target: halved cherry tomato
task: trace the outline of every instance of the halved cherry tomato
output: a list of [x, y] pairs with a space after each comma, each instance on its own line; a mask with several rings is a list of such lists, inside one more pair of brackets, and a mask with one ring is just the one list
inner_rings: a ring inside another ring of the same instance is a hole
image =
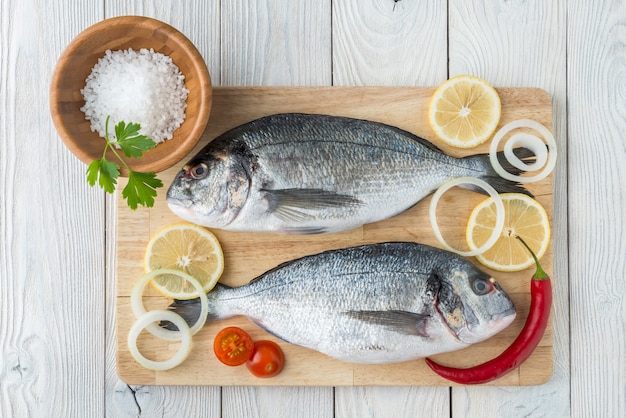
[[254, 348], [254, 343], [249, 334], [242, 329], [237, 327], [231, 326], [223, 329], [216, 335], [213, 346], [215, 354], [221, 362], [229, 366], [236, 366], [241, 365], [247, 361], [252, 355]]
[[281, 372], [284, 366], [285, 359], [283, 351], [277, 344], [272, 341], [266, 340], [261, 340], [254, 343], [254, 350], [251, 357], [246, 363], [246, 365], [250, 372], [254, 375], [261, 378], [266, 378], [275, 376]]

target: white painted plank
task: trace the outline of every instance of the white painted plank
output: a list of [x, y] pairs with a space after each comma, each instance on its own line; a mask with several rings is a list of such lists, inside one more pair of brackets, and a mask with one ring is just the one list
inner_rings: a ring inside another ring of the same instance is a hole
[[223, 417], [289, 418], [293, 417], [304, 418], [333, 418], [333, 387], [223, 387], [222, 408]]
[[276, 86], [288, 85], [315, 86], [331, 85], [331, 29], [330, 0], [283, 1], [277, 0], [263, 0], [255, 1], [231, 0], [222, 3], [222, 85], [253, 85]]
[[[85, 167], [65, 148], [52, 125], [48, 104], [48, 85], [57, 57], [74, 32], [85, 22], [96, 20], [98, 4], [85, 5], [81, 2], [54, 4], [38, 0], [0, 2], [0, 5], [0, 208], [0, 398], [0, 416], [102, 416], [104, 400], [102, 391], [103, 369], [99, 360], [104, 358], [104, 296], [103, 285], [104, 219], [102, 194], [89, 188], [84, 179]], [[62, 20], [64, 25], [54, 24]]]
[[[280, 39], [284, 27], [298, 25], [287, 8], [307, 8], [297, 2], [244, 7], [225, 3], [222, 7], [250, 11], [230, 18], [228, 66], [221, 63], [219, 24], [206, 23], [212, 14], [203, 0], [180, 2], [103, 2], [8, 0], [0, 4], [0, 276], [0, 416], [103, 416], [137, 416], [141, 407], [142, 416], [215, 416], [221, 390], [200, 388], [136, 388], [136, 396], [115, 377], [113, 245], [114, 207], [107, 199], [106, 226], [103, 194], [84, 185], [84, 166], [63, 147], [49, 120], [47, 89], [52, 68], [63, 47], [81, 30], [106, 15], [136, 13], [167, 19], [190, 36], [207, 59], [214, 83], [241, 84], [331, 84], [331, 71], [316, 74], [310, 67], [330, 67], [330, 56], [309, 49], [290, 59], [287, 53], [318, 38], [330, 43], [330, 23], [324, 21], [317, 35], [293, 40], [293, 27]], [[562, 154], [568, 153], [570, 183], [566, 194], [567, 165], [562, 158], [557, 169], [555, 203], [555, 278], [561, 297], [555, 308], [555, 380], [540, 388], [454, 388], [454, 416], [569, 416], [568, 350], [572, 353], [571, 416], [626, 416], [625, 337], [623, 240], [624, 198], [624, 120], [622, 87], [625, 2], [568, 1], [569, 141], [566, 145], [566, 102], [564, 61], [565, 1], [548, 2], [530, 1], [451, 2], [451, 33], [450, 74], [465, 72], [481, 75], [496, 85], [540, 86], [555, 96], [555, 131]], [[411, 27], [416, 19], [434, 19], [434, 10], [424, 10], [394, 29], [368, 11], [372, 7], [410, 11], [414, 7], [445, 7], [444, 2], [400, 0], [370, 2], [373, 6], [335, 0], [334, 17], [353, 20], [352, 34], [333, 32], [334, 39], [334, 84], [391, 84], [436, 85], [445, 78], [445, 66], [428, 50], [395, 45], [420, 30]], [[272, 416], [275, 401], [290, 402], [292, 415], [331, 416], [333, 389], [225, 388], [224, 398], [233, 403], [231, 415]], [[359, 388], [337, 391], [336, 416], [409, 416], [430, 403], [420, 388]], [[572, 347], [560, 327], [569, 317], [565, 299], [567, 273], [571, 274]], [[567, 267], [567, 211], [569, 209], [571, 266]], [[249, 39], [269, 31], [280, 38]], [[419, 67], [414, 78], [399, 66]], [[394, 60], [394, 55], [413, 54], [424, 58], [417, 63], [411, 55]], [[106, 301], [102, 297], [106, 250]], [[106, 353], [102, 323], [106, 305]], [[445, 36], [445, 28], [424, 34]], [[440, 408], [425, 416], [447, 415]], [[63, 290], [52, 287], [63, 279]], [[106, 357], [106, 377], [101, 362]], [[261, 12], [267, 5], [275, 12]]]
[[431, 388], [417, 387], [359, 387], [355, 388], [336, 388], [336, 417], [392, 417], [396, 418], [433, 417], [450, 417], [450, 396], [448, 387]]
[[591, 416], [626, 417], [626, 288], [624, 276], [626, 269], [626, 250], [624, 245], [626, 210], [626, 112], [625, 87], [626, 1], [602, 1], [590, 2], [575, 0], [569, 2], [568, 25], [569, 180], [570, 184], [569, 209], [570, 224], [571, 320], [571, 338], [572, 416], [578, 417]]
[[105, 13], [107, 18], [123, 15], [139, 15], [161, 20], [171, 25], [188, 37], [202, 55], [207, 64], [213, 85], [220, 85], [221, 81], [220, 74], [221, 63], [220, 42], [220, 0], [188, 0], [182, 1], [160, 0], [142, 0], [130, 2], [119, 0], [105, 0]]
[[395, 2], [391, 0], [341, 0], [333, 3], [333, 85], [344, 86], [362, 85], [377, 86], [434, 86], [445, 80], [447, 73], [447, 41], [446, 37], [447, 17], [446, 3], [436, 0], [420, 1], [402, 0]]
[[[234, 0], [222, 3], [222, 68], [221, 79], [223, 85], [273, 85], [277, 86], [298, 85], [308, 86], [317, 85], [331, 85], [331, 15], [330, 0], [312, 0], [292, 2], [277, 0], [248, 1]], [[333, 388], [223, 387], [222, 417], [331, 417], [333, 413]]]
[[450, 56], [450, 76], [465, 73], [480, 76], [497, 86], [541, 87], [553, 96], [553, 131], [558, 143], [560, 156], [554, 176], [554, 217], [552, 227], [552, 240], [554, 252], [554, 290], [553, 325], [555, 330], [554, 345], [554, 378], [547, 384], [539, 387], [517, 388], [505, 388], [489, 387], [453, 388], [452, 417], [473, 416], [539, 416], [560, 417], [569, 416], [569, 332], [567, 203], [566, 80], [566, 4], [564, 0], [546, 2], [537, 0], [506, 2], [495, 0], [480, 2], [453, 0], [450, 4], [449, 50]]
[[[426, 1], [395, 1], [371, 0], [367, 1], [346, 0], [333, 2], [333, 85], [437, 85], [447, 78], [447, 60], [446, 33], [447, 15], [444, 2], [434, 0]], [[335, 391], [336, 417], [372, 417], [376, 416], [413, 417], [419, 411], [419, 416], [438, 417], [448, 417], [450, 413], [449, 389], [445, 387], [364, 387], [360, 388], [338, 387]]]
[[[115, 292], [115, 230], [116, 208], [112, 197], [108, 197], [106, 206], [107, 226], [106, 326], [107, 333], [106, 348], [106, 379], [105, 383], [106, 403], [106, 416], [119, 418], [124, 417], [179, 417], [184, 416], [219, 417], [221, 412], [220, 395], [220, 387], [134, 386], [129, 386], [119, 379], [116, 372]], [[167, 0], [135, 2], [108, 0], [105, 7], [106, 17], [131, 14], [152, 17], [168, 23], [186, 35], [194, 44], [205, 59], [214, 85], [220, 85], [220, 5], [218, 0], [199, 0], [180, 2], [172, 2]]]

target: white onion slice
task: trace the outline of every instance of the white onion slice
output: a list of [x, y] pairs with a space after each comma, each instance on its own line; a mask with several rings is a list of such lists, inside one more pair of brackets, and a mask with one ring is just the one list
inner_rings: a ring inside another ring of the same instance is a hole
[[[491, 164], [496, 172], [502, 177], [508, 180], [523, 183], [535, 182], [543, 179], [549, 175], [553, 170], [556, 164], [557, 152], [556, 142], [551, 132], [543, 125], [536, 121], [528, 119], [520, 119], [511, 122], [502, 127], [496, 134], [491, 142], [489, 155]], [[526, 177], [509, 173], [502, 166], [498, 160], [497, 155], [497, 149], [500, 142], [509, 131], [520, 128], [530, 128], [541, 134], [548, 146], [547, 158], [547, 162], [543, 161], [544, 159], [545, 144], [537, 136], [529, 134], [520, 134], [512, 136], [507, 143], [513, 140], [521, 146], [527, 148], [535, 153], [537, 161], [533, 164], [526, 164], [514, 155], [512, 150], [513, 145], [507, 147], [505, 143], [505, 157], [509, 163], [519, 169], [527, 171], [531, 171], [537, 167], [543, 166], [543, 170], [534, 176]], [[532, 137], [535, 139], [528, 139]]]
[[[169, 274], [176, 275], [186, 280], [193, 285], [199, 295], [201, 306], [200, 316], [196, 322], [190, 329], [191, 335], [195, 335], [204, 325], [206, 321], [208, 313], [208, 299], [200, 283], [193, 277], [181, 271], [172, 269], [158, 269], [150, 272], [141, 277], [135, 284], [131, 293], [131, 305], [134, 315], [138, 318], [147, 312], [146, 311], [142, 299], [143, 292], [146, 286], [151, 279], [160, 274]], [[145, 327], [153, 335], [164, 340], [171, 341], [176, 341], [181, 339], [178, 331], [173, 331], [165, 329], [155, 324], [150, 324]]]
[[[493, 246], [500, 236], [503, 230], [505, 219], [504, 206], [501, 198], [495, 189], [483, 180], [473, 177], [461, 177], [450, 180], [439, 187], [432, 197], [429, 210], [429, 215], [432, 227], [436, 237], [441, 245], [446, 249], [465, 257], [476, 256], [486, 251]], [[496, 222], [495, 227], [487, 241], [477, 249], [469, 251], [462, 251], [452, 248], [444, 239], [438, 225], [436, 215], [436, 209], [440, 198], [446, 191], [455, 186], [464, 184], [473, 185], [485, 190], [493, 199], [496, 207]]]
[[[191, 350], [191, 345], [192, 335], [189, 327], [185, 320], [179, 315], [174, 312], [165, 310], [155, 310], [142, 314], [131, 328], [128, 335], [128, 347], [131, 354], [138, 363], [147, 369], [159, 371], [168, 370], [177, 366], [183, 362], [188, 356]], [[170, 321], [178, 327], [179, 331], [176, 331], [181, 341], [180, 347], [175, 355], [167, 361], [159, 361], [149, 360], [141, 354], [137, 346], [137, 340], [139, 335], [143, 329], [150, 325], [155, 325], [154, 322], [163, 320]]]
[[[519, 169], [525, 171], [535, 171], [540, 169], [546, 164], [548, 156], [548, 151], [543, 141], [539, 138], [537, 136], [526, 133], [518, 133], [513, 135], [505, 142], [504, 151], [505, 158], [510, 164]], [[514, 149], [519, 147], [522, 147], [532, 151], [535, 156], [535, 161], [531, 163], [528, 163], [518, 158], [514, 153]]]

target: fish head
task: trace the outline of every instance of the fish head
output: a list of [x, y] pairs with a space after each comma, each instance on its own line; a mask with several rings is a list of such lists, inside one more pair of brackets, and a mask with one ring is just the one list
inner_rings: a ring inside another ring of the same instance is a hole
[[167, 192], [167, 203], [171, 211], [184, 220], [208, 227], [223, 228], [232, 222], [240, 212], [247, 200], [250, 188], [250, 179], [244, 164], [240, 157], [218, 150], [211, 150], [206, 152], [202, 152], [188, 162], [175, 177]]
[[437, 298], [437, 310], [450, 331], [461, 341], [468, 344], [476, 343], [487, 339], [504, 329], [513, 321], [516, 315], [515, 305], [499, 284], [489, 275], [477, 269], [464, 259], [462, 262], [452, 263], [452, 267], [443, 274]]

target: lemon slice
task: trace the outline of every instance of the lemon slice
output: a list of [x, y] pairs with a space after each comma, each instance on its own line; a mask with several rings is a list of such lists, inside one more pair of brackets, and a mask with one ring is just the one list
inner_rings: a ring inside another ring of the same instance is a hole
[[449, 145], [462, 148], [468, 148], [476, 146], [487, 140], [494, 132], [499, 122], [501, 114], [501, 104], [499, 96], [493, 87], [483, 79], [467, 75], [459, 75], [444, 82], [436, 90], [430, 102], [428, 111], [430, 124], [437, 137]]
[[[221, 247], [216, 237], [206, 229], [196, 225], [184, 223], [168, 225], [152, 236], [147, 246], [144, 260], [146, 272], [161, 269], [171, 269], [183, 271], [196, 279], [200, 284], [206, 293], [213, 288], [221, 276], [224, 266], [224, 259]], [[199, 296], [194, 286], [179, 276], [171, 274], [159, 274], [152, 278], [151, 284], [166, 297], [183, 300], [195, 298]]]
[[[477, 260], [484, 265], [495, 270], [508, 272], [522, 270], [534, 265], [534, 259], [520, 241], [515, 238], [520, 235], [540, 259], [546, 253], [550, 239], [550, 227], [548, 217], [545, 210], [540, 203], [524, 194], [514, 193], [506, 193], [501, 195], [505, 210], [505, 222], [502, 234], [491, 248], [476, 256]], [[492, 198], [488, 198], [475, 207], [469, 219], [466, 234], [468, 246], [472, 249], [480, 247], [489, 237], [495, 226], [496, 214], [495, 205]]]

